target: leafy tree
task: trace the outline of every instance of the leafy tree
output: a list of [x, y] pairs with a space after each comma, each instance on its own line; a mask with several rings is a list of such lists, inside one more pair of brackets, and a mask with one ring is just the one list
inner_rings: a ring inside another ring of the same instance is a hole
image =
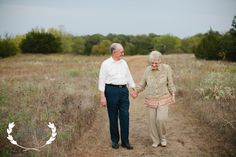
[[196, 34], [196, 35], [186, 38], [182, 39], [181, 44], [181, 48], [184, 53], [193, 53], [195, 48], [198, 46], [204, 36], [203, 34]]
[[210, 30], [205, 36], [200, 43], [194, 52], [196, 57], [199, 58], [211, 60], [217, 60], [222, 59], [222, 56], [220, 55], [221, 47], [220, 43], [222, 36], [217, 31], [213, 31], [211, 28]]
[[82, 55], [84, 53], [85, 47], [85, 43], [84, 39], [78, 36], [73, 38], [72, 50], [74, 53]]
[[230, 30], [230, 34], [236, 37], [236, 16], [234, 16], [232, 23], [231, 27], [232, 25], [232, 28]]
[[131, 49], [132, 48], [128, 48], [130, 49], [129, 53], [132, 54], [148, 54], [152, 49], [153, 51], [153, 45], [151, 41], [151, 37], [150, 39], [149, 36], [145, 35], [139, 35], [135, 36], [130, 36], [130, 44], [134, 45], [135, 46]]
[[73, 43], [73, 36], [69, 34], [63, 34], [61, 37], [61, 44], [62, 52], [66, 53], [70, 53], [73, 52], [73, 47], [72, 49]]
[[227, 60], [232, 61], [236, 61], [236, 37], [232, 36], [232, 35], [228, 33], [226, 34], [222, 37], [221, 43], [222, 49], [220, 55], [223, 57], [221, 58]]
[[20, 46], [20, 45], [22, 41], [25, 37], [25, 35], [16, 35], [14, 39], [13, 37], [13, 40], [17, 47], [17, 52], [20, 52], [21, 51]]
[[153, 41], [154, 49], [155, 49], [161, 52], [162, 53], [168, 53], [176, 51], [177, 48], [180, 47], [180, 39], [174, 36], [170, 35], [164, 35], [162, 36], [153, 38], [153, 39], [152, 43]]
[[223, 38], [222, 43], [222, 48], [224, 53], [222, 54], [225, 54], [225, 59], [231, 61], [236, 61], [236, 16], [234, 16], [232, 23], [232, 27], [229, 32], [230, 33], [226, 33]]
[[85, 41], [85, 49], [84, 54], [86, 55], [90, 55], [92, 52], [92, 47], [97, 44], [101, 42], [104, 38], [101, 34], [96, 34], [92, 35], [91, 36], [89, 35], [84, 37]]
[[232, 27], [229, 32], [229, 34], [227, 34], [224, 36], [223, 45], [223, 49], [224, 49], [226, 53], [225, 56], [226, 60], [232, 61], [236, 61], [236, 16], [234, 16], [232, 23], [231, 27], [232, 25]]
[[34, 31], [34, 30], [26, 34], [26, 38], [22, 40], [21, 45], [20, 43], [20, 47], [22, 51], [22, 52], [37, 53], [51, 53], [60, 52], [61, 50], [61, 44], [60, 39], [56, 38], [53, 34], [42, 31]]
[[73, 52], [73, 35], [70, 34], [64, 31], [66, 29], [62, 29], [64, 28], [63, 25], [61, 29], [50, 28], [46, 31], [52, 34], [57, 38], [60, 39], [61, 45], [61, 51], [65, 53], [69, 53]]
[[14, 39], [12, 39], [7, 35], [6, 34], [5, 38], [1, 38], [0, 36], [0, 57], [7, 57], [15, 55], [17, 52], [17, 47], [13, 40]]
[[106, 37], [106, 39], [110, 40], [112, 43], [119, 43], [123, 45], [125, 47], [127, 42], [129, 42], [129, 37], [127, 35], [119, 34], [118, 35], [114, 34], [108, 34]]
[[183, 51], [183, 52], [187, 53], [191, 53], [192, 52], [193, 44], [192, 40], [189, 38], [185, 38], [187, 39], [183, 39], [181, 43], [181, 48]]
[[97, 55], [102, 55], [109, 54], [109, 49], [108, 49], [111, 44], [111, 41], [107, 40], [103, 40], [98, 44], [93, 46], [92, 49], [92, 54]]
[[136, 49], [134, 45], [135, 44], [129, 43], [127, 43], [126, 46], [125, 50], [125, 54], [130, 55], [136, 55], [137, 54]]

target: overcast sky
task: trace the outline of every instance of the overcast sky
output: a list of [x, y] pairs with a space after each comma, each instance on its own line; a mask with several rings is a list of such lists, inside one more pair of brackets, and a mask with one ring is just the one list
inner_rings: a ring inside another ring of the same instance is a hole
[[153, 33], [158, 34], [170, 34], [175, 35], [181, 38], [191, 36], [200, 33], [205, 33], [211, 28], [222, 33], [228, 31], [231, 27], [233, 16], [236, 16], [236, 0], [0, 0], [0, 35], [3, 35], [7, 33], [13, 35], [20, 34], [24, 34], [28, 32], [33, 28], [37, 27], [42, 28], [51, 28], [49, 27], [59, 28], [59, 26], [64, 26], [65, 31], [74, 35], [83, 35], [99, 33], [105, 35], [109, 33], [120, 34], [132, 34], [132, 35]]

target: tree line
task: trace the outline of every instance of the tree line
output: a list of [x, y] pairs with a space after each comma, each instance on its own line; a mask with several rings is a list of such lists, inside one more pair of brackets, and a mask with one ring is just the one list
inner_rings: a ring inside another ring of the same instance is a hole
[[211, 29], [206, 34], [197, 34], [193, 36], [182, 39], [170, 34], [162, 35], [158, 35], [153, 33], [140, 35], [109, 34], [107, 35], [95, 34], [91, 35], [75, 36], [62, 30], [54, 28], [44, 29], [35, 28], [26, 34], [24, 35], [16, 35], [15, 37], [5, 36], [0, 38], [0, 57], [6, 57], [14, 55], [18, 53], [42, 53], [46, 54], [51, 53], [72, 53], [82, 55], [102, 55], [109, 54], [108, 48], [111, 43], [116, 42], [121, 43], [125, 48], [127, 55], [139, 55], [137, 54], [145, 55], [154, 50], [158, 50], [164, 54], [177, 53], [194, 53], [197, 58], [216, 60], [227, 60], [236, 61], [236, 16], [234, 16], [231, 29], [227, 32], [223, 34], [220, 33]]

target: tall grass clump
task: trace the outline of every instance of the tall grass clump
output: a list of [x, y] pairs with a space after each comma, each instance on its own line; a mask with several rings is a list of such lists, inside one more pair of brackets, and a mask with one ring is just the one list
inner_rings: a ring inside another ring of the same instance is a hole
[[[191, 55], [183, 55], [181, 56], [176, 56], [174, 60], [173, 56], [171, 59], [174, 68], [176, 84], [178, 90], [177, 93], [182, 105], [188, 106], [202, 122], [210, 126], [220, 133], [225, 137], [231, 142], [236, 143], [236, 113], [236, 83], [236, 64], [228, 62], [222, 61], [207, 61], [194, 59], [196, 58]], [[180, 61], [184, 59], [184, 62], [179, 62], [175, 64], [174, 61]]]

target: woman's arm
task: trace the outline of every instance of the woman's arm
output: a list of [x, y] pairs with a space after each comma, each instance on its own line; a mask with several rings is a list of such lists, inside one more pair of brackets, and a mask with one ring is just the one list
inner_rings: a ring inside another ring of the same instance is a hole
[[142, 92], [145, 88], [147, 84], [147, 76], [149, 72], [148, 71], [150, 70], [149, 67], [147, 67], [143, 75], [141, 80], [137, 86], [136, 85], [135, 91], [138, 93]]
[[167, 68], [167, 83], [168, 89], [172, 96], [173, 95], [174, 97], [176, 90], [173, 80], [173, 71], [169, 65]]

